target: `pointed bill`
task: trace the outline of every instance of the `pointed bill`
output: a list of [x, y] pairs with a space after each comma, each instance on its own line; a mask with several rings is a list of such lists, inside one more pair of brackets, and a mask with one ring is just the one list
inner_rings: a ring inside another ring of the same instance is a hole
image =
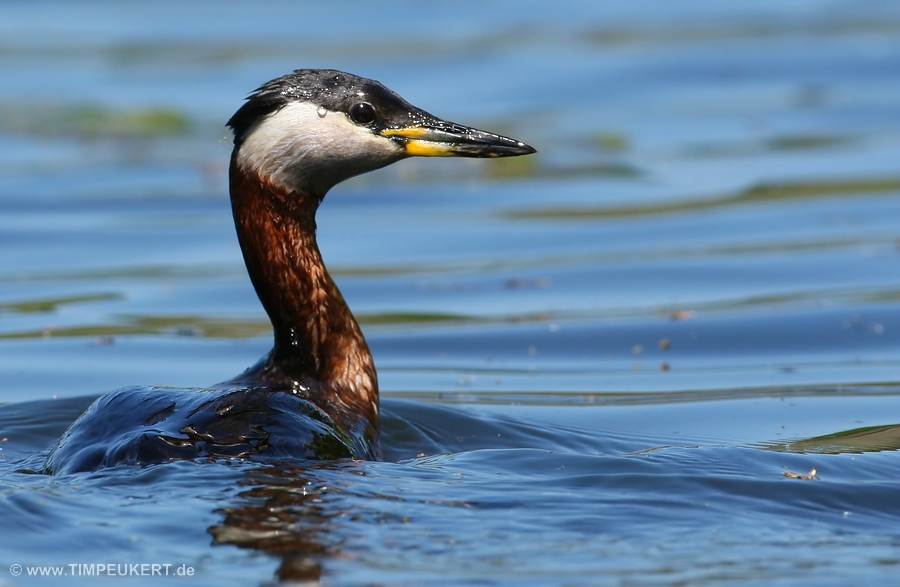
[[407, 155], [431, 157], [451, 156], [492, 158], [524, 155], [537, 152], [534, 148], [520, 141], [500, 135], [445, 121], [429, 115], [416, 125], [399, 128], [387, 128], [379, 132], [382, 136], [392, 138], [401, 142]]

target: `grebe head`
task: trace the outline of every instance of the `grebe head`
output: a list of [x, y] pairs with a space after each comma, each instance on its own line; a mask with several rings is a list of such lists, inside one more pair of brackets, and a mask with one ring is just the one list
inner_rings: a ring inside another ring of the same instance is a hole
[[410, 156], [504, 157], [534, 153], [535, 149], [519, 141], [442, 120], [412, 105], [378, 82], [336, 70], [317, 70], [303, 69], [273, 80], [261, 86], [234, 115], [227, 124], [234, 130], [235, 164], [246, 173], [253, 173], [281, 188], [322, 197], [334, 185], [353, 176], [377, 169]]

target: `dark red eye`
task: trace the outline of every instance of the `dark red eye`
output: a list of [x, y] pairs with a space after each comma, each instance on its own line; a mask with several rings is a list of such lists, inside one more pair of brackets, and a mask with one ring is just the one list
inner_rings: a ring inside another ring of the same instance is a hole
[[372, 105], [368, 103], [362, 102], [353, 105], [349, 110], [349, 116], [352, 121], [358, 124], [368, 124], [374, 121], [376, 117], [376, 112]]

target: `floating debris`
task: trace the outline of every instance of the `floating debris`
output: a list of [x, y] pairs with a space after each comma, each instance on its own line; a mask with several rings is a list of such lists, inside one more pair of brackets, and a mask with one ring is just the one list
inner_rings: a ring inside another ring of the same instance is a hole
[[785, 478], [805, 480], [819, 480], [817, 473], [817, 469], [814, 467], [810, 469], [809, 474], [800, 474], [788, 471], [786, 471], [782, 474]]
[[696, 312], [692, 311], [675, 311], [669, 314], [669, 318], [674, 321], [685, 321], [690, 320], [696, 317]]
[[519, 278], [507, 279], [503, 284], [504, 289], [547, 289], [550, 285], [550, 280], [546, 278], [527, 279]]

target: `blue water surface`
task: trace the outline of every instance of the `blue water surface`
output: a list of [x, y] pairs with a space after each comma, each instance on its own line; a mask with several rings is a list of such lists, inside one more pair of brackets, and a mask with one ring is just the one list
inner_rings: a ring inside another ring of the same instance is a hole
[[[577, 2], [330, 3], [206, 1], [129, 4], [98, 1], [8, 2], [0, 10], [0, 442], [0, 586], [61, 584], [34, 569], [60, 568], [70, 585], [90, 582], [89, 565], [168, 565], [172, 585], [821, 585], [894, 585], [900, 570], [900, 166], [900, 5], [891, 1]], [[362, 326], [375, 356], [382, 392], [385, 461], [320, 463], [180, 462], [57, 476], [35, 474], [58, 437], [99, 394], [128, 385], [203, 387], [236, 375], [269, 350], [272, 332], [246, 275], [231, 218], [226, 179], [231, 139], [223, 124], [258, 84], [299, 67], [333, 67], [380, 80], [416, 105], [447, 119], [508, 134], [537, 147], [538, 155], [510, 160], [408, 160], [334, 188], [318, 213], [319, 239], [325, 261]], [[138, 570], [109, 584], [159, 584]]]

